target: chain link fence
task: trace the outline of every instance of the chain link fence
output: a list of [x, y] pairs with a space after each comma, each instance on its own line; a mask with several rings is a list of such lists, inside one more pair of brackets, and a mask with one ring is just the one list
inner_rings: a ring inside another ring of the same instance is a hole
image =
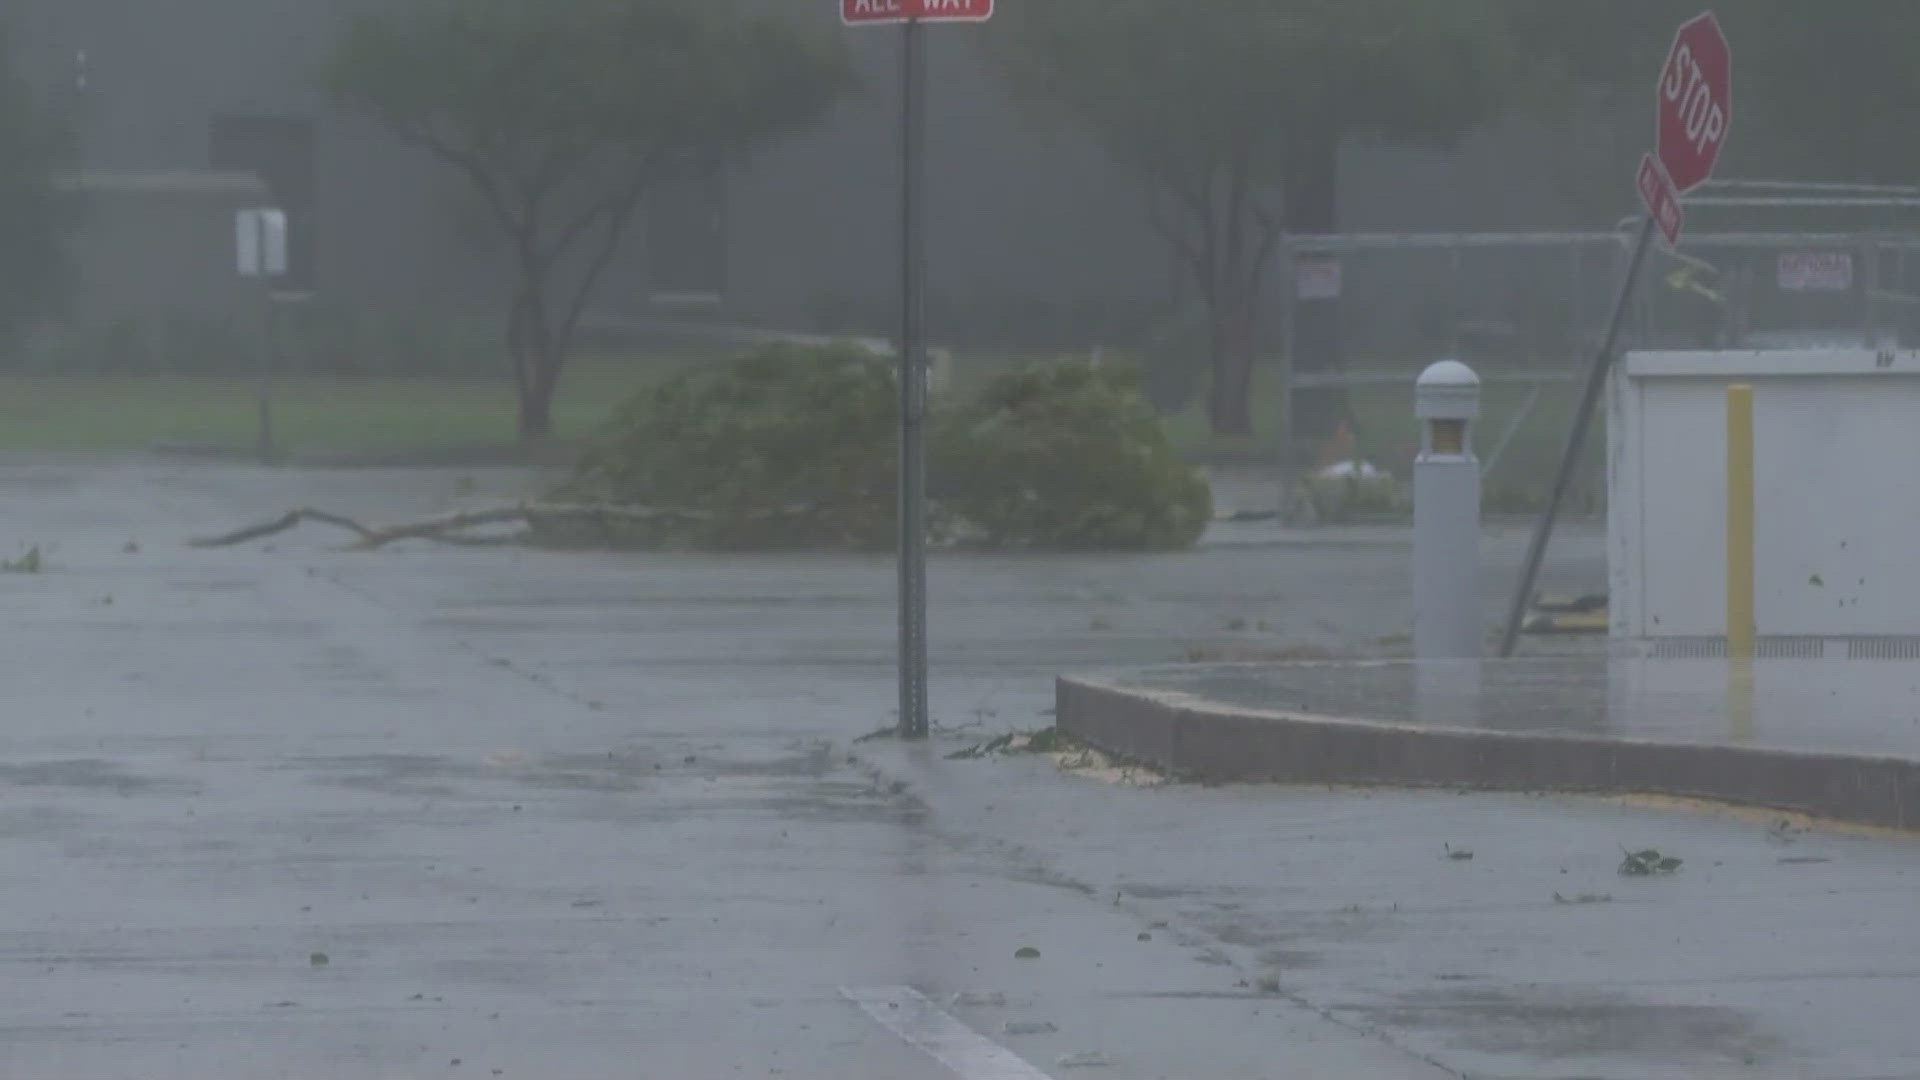
[[[1357, 416], [1357, 452], [1397, 471], [1412, 454], [1411, 392], [1419, 369], [1438, 359], [1457, 358], [1476, 368], [1486, 386], [1486, 406], [1476, 442], [1488, 479], [1489, 509], [1530, 510], [1548, 482], [1577, 399], [1579, 384], [1603, 335], [1633, 237], [1622, 232], [1351, 234], [1291, 238], [1285, 253], [1283, 369], [1288, 396], [1316, 388], [1344, 388]], [[1920, 345], [1920, 232], [1690, 232], [1680, 250], [1656, 250], [1629, 309], [1622, 349], [1904, 348]], [[1336, 307], [1342, 356], [1306, 355], [1292, 329], [1303, 306]], [[1591, 453], [1577, 504], [1593, 511], [1603, 497], [1600, 454]], [[1322, 448], [1294, 446], [1289, 473], [1315, 467], [1326, 456]]]

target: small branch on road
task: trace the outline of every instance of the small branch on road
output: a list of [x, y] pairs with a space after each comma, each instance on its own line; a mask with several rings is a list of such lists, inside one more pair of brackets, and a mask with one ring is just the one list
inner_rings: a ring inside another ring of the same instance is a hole
[[281, 517], [218, 536], [192, 539], [188, 541], [190, 547], [205, 548], [233, 546], [285, 532], [309, 520], [338, 526], [357, 533], [363, 540], [373, 536], [373, 530], [351, 519], [307, 508], [290, 511]]
[[293, 510], [283, 516], [222, 535], [188, 540], [191, 547], [208, 548], [233, 546], [287, 531], [307, 521], [329, 524], [354, 532], [360, 537], [350, 550], [373, 550], [402, 540], [422, 539], [451, 544], [491, 544], [519, 542], [523, 537], [475, 537], [464, 535], [471, 530], [485, 526], [519, 523], [533, 529], [546, 522], [586, 520], [607, 524], [645, 524], [668, 520], [702, 520], [711, 516], [698, 511], [666, 510], [608, 504], [532, 504], [457, 513], [375, 529], [347, 517], [306, 508]]

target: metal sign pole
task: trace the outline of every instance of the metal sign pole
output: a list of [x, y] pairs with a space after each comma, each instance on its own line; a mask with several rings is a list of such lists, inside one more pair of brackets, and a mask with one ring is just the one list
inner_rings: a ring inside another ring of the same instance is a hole
[[257, 454], [261, 465], [274, 465], [276, 454], [273, 421], [274, 378], [278, 349], [277, 303], [270, 279], [263, 278], [261, 294], [263, 298], [263, 342], [257, 375]]
[[1278, 262], [1284, 269], [1285, 286], [1281, 291], [1281, 320], [1282, 331], [1279, 387], [1278, 510], [1276, 521], [1283, 527], [1292, 526], [1296, 483], [1296, 465], [1292, 448], [1296, 433], [1293, 418], [1293, 385], [1295, 376], [1294, 325], [1298, 310], [1296, 257], [1290, 235], [1283, 233], [1278, 242]]
[[917, 18], [904, 22], [902, 106], [903, 185], [902, 192], [902, 305], [899, 359], [900, 415], [898, 586], [899, 616], [899, 736], [919, 740], [929, 735], [926, 577], [925, 418], [927, 389], [924, 334], [925, 294], [925, 116], [926, 82], [924, 28]]
[[1552, 534], [1563, 499], [1572, 481], [1599, 399], [1614, 359], [1617, 343], [1655, 228], [1654, 217], [1650, 214], [1643, 219], [1602, 343], [1592, 364], [1547, 505], [1532, 535], [1518, 585], [1511, 601], [1498, 655], [1502, 658], [1512, 657], [1547, 545]]

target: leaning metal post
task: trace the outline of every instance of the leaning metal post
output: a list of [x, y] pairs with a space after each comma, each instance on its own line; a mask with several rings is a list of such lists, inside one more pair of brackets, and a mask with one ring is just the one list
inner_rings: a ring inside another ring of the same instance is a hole
[[1512, 657], [1538, 574], [1562, 503], [1573, 477], [1613, 360], [1620, 333], [1656, 226], [1651, 214], [1642, 223], [1601, 345], [1595, 356], [1547, 504], [1530, 540], [1522, 572], [1510, 605], [1498, 655], [1503, 658]]

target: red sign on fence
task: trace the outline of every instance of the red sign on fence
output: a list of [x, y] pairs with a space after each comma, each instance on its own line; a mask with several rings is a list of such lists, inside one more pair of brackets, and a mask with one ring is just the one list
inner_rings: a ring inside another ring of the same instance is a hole
[[1779, 290], [1799, 292], [1850, 292], [1853, 288], [1855, 280], [1853, 258], [1851, 252], [1796, 252], [1782, 253], [1777, 260], [1777, 282]]
[[843, 22], [854, 25], [898, 23], [916, 19], [923, 21], [978, 22], [990, 19], [994, 10], [994, 0], [841, 0]]

